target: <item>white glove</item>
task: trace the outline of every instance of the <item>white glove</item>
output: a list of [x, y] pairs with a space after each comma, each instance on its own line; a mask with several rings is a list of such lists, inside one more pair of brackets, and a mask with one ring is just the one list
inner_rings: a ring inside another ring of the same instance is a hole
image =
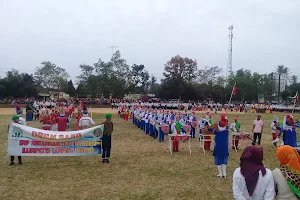
[[279, 138], [278, 137], [272, 142], [275, 144], [277, 144], [279, 142]]

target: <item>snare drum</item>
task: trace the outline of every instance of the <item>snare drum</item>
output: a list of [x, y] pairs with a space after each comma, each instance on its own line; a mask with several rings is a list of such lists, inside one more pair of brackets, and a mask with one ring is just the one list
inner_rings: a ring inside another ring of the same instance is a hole
[[184, 124], [183, 129], [185, 132], [189, 132], [190, 130], [190, 125], [185, 125]]
[[196, 121], [192, 121], [191, 125], [192, 125], [193, 128], [196, 128], [197, 124], [197, 122]]
[[170, 128], [169, 125], [162, 125], [161, 128], [164, 133], [167, 134], [170, 132]]
[[249, 138], [250, 134], [248, 133], [242, 133], [237, 137], [240, 139], [244, 139], [244, 140]]
[[42, 130], [51, 130], [51, 125], [47, 124], [43, 124], [45, 125], [42, 125]]

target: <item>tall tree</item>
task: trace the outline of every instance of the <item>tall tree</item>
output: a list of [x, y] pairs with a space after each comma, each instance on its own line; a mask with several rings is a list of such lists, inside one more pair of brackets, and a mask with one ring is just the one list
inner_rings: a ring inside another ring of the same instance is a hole
[[71, 96], [71, 97], [75, 97], [76, 91], [76, 90], [73, 84], [72, 80], [69, 80], [67, 86], [67, 92], [65, 92]]
[[36, 67], [36, 69], [34, 73], [34, 77], [37, 84], [40, 85], [46, 89], [51, 94], [56, 90], [60, 88], [65, 87], [67, 84], [67, 80], [69, 76], [65, 69], [57, 66], [49, 61], [43, 61], [40, 66]]
[[183, 87], [184, 83], [186, 82], [190, 83], [191, 82], [195, 79], [196, 75], [197, 67], [197, 61], [191, 59], [187, 57], [184, 58], [179, 55], [176, 56], [171, 58], [171, 60], [166, 63], [165, 66], [165, 71], [163, 74], [165, 78], [164, 82], [171, 82], [175, 84], [174, 87], [178, 90], [178, 94], [180, 101], [182, 97]]
[[0, 92], [2, 97], [36, 97], [37, 93], [36, 86], [33, 80], [33, 76], [26, 73], [24, 73], [20, 74], [18, 70], [12, 69], [12, 70], [7, 72], [5, 77], [0, 81]]
[[198, 82], [201, 83], [206, 83], [215, 84], [217, 80], [218, 77], [222, 71], [222, 68], [218, 67], [219, 66], [210, 67], [206, 66], [204, 69], [200, 69], [198, 72]]
[[279, 73], [284, 73], [288, 74], [289, 72], [289, 68], [288, 68], [283, 65], [278, 65], [276, 69], [276, 72]]
[[92, 74], [93, 76], [94, 69], [95, 68], [89, 65], [83, 64], [82, 64], [79, 66], [81, 70], [81, 73], [77, 78], [79, 82], [86, 83], [89, 76], [90, 77]]
[[146, 70], [144, 65], [138, 65], [134, 64], [133, 66], [132, 64], [130, 75], [131, 73], [130, 79], [129, 88], [133, 93], [146, 94], [148, 91], [150, 84], [149, 79], [150, 77], [148, 71]]

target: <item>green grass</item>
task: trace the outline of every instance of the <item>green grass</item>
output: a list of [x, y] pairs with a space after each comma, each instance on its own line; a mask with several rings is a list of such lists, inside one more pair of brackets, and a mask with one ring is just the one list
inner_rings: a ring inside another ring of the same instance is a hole
[[[151, 138], [135, 127], [130, 122], [124, 121], [114, 116], [114, 125], [111, 164], [100, 164], [100, 156], [82, 157], [23, 157], [23, 166], [8, 166], [9, 159], [6, 153], [7, 145], [7, 125], [12, 115], [1, 115], [0, 122], [1, 133], [0, 138], [0, 199], [7, 200], [14, 199], [33, 199], [46, 200], [69, 199], [84, 199], [88, 200], [99, 199], [141, 199], [145, 200], [160, 199], [232, 199], [232, 175], [235, 168], [239, 167], [239, 158], [242, 151], [236, 153], [230, 149], [229, 163], [227, 170], [228, 179], [220, 179], [216, 177], [217, 172], [213, 162], [213, 157], [211, 151], [205, 155], [200, 151], [198, 138], [192, 140], [192, 154], [190, 155], [187, 148], [187, 143], [180, 143], [180, 152], [171, 155], [167, 148], [167, 142], [161, 143]], [[279, 164], [275, 156], [275, 148], [271, 145], [272, 139], [270, 125], [274, 115], [270, 114], [261, 116], [265, 124], [262, 140], [262, 145], [264, 149], [264, 165], [273, 170]], [[251, 130], [252, 124], [256, 114], [239, 114], [242, 129]], [[105, 116], [94, 114], [95, 123], [101, 123]], [[29, 122], [27, 126], [40, 127], [39, 122]], [[214, 114], [213, 121], [219, 120], [219, 116]], [[228, 119], [232, 121], [233, 115], [228, 114]], [[282, 119], [282, 114], [277, 115]]]

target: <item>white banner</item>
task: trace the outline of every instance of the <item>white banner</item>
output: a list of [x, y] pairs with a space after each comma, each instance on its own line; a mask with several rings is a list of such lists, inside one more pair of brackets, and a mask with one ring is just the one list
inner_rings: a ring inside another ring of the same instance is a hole
[[21, 125], [16, 123], [11, 123], [9, 128], [8, 141], [8, 155], [13, 156], [87, 156], [101, 153], [101, 140], [103, 133], [103, 125], [96, 126], [88, 129], [76, 131], [68, 131], [64, 132], [56, 131], [51, 131], [39, 129]]

